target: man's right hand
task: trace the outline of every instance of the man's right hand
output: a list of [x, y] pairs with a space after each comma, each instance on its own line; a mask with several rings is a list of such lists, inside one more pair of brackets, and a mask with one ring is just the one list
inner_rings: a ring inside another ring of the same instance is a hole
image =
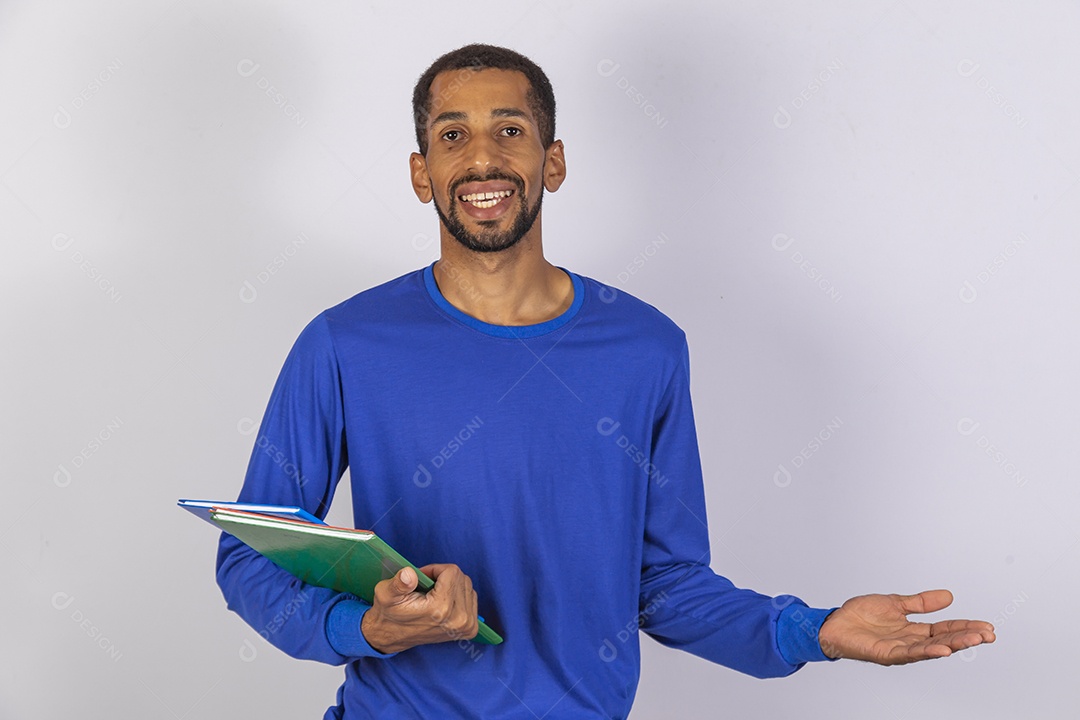
[[372, 606], [363, 616], [361, 631], [370, 646], [379, 652], [393, 653], [419, 645], [474, 638], [479, 631], [477, 595], [470, 579], [455, 564], [431, 564], [419, 569], [435, 580], [435, 585], [426, 593], [416, 592], [417, 576], [411, 568], [403, 568], [393, 577], [377, 583]]

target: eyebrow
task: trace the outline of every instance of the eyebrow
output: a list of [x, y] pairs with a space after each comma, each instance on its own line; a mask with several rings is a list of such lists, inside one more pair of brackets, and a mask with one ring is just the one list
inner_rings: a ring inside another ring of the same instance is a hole
[[433, 120], [432, 125], [433, 126], [446, 122], [463, 121], [468, 117], [465, 113], [456, 111], [448, 111], [440, 114]]
[[[448, 111], [439, 114], [432, 122], [432, 127], [445, 122], [465, 121], [468, 117], [466, 113], [458, 111]], [[492, 118], [511, 117], [526, 119], [530, 119], [530, 116], [521, 110], [516, 108], [494, 108], [490, 114]]]
[[529, 116], [524, 112], [516, 108], [497, 108], [492, 110], [491, 117], [516, 117], [518, 118], [529, 119]]

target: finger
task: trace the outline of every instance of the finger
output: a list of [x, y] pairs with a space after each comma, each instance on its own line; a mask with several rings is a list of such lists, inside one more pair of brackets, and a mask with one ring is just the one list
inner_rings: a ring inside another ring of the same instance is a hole
[[415, 572], [410, 567], [404, 567], [392, 579], [389, 588], [391, 594], [399, 598], [406, 596], [412, 593], [416, 587], [418, 580]]
[[456, 584], [457, 593], [456, 591], [455, 604], [464, 612], [468, 612], [470, 608], [472, 598], [475, 594], [470, 577], [462, 572]]
[[978, 621], [955, 620], [936, 623], [931, 628], [931, 638], [936, 640], [940, 638], [963, 637], [979, 637], [979, 642], [975, 644], [996, 642], [996, 634], [993, 626], [989, 623]]
[[[954, 649], [948, 645], [937, 642], [921, 646], [912, 650], [912, 660], [932, 659], [952, 656]], [[964, 648], [955, 648], [959, 650]]]
[[399, 605], [407, 600], [412, 595], [417, 583], [416, 573], [410, 568], [406, 567], [401, 569], [392, 577], [376, 584], [374, 594], [375, 603], [384, 606]]
[[472, 592], [472, 584], [470, 578], [455, 566], [453, 571], [448, 569], [442, 573], [443, 583], [450, 582], [445, 586], [448, 591], [447, 623], [455, 628], [457, 628], [468, 621], [469, 597]]
[[428, 565], [421, 570], [430, 570], [431, 577], [435, 580], [435, 585], [430, 592], [435, 593], [435, 597], [440, 597], [452, 604], [465, 600], [465, 593], [472, 588], [472, 580], [457, 565], [453, 564]]
[[957, 651], [983, 644], [984, 640], [981, 634], [970, 632], [953, 635], [949, 640], [947, 644], [953, 651]]
[[912, 660], [928, 658], [946, 657], [952, 654], [984, 643], [984, 637], [978, 632], [965, 631], [952, 633], [945, 635], [932, 637], [911, 647]]
[[436, 620], [453, 638], [472, 637], [477, 633], [471, 627], [476, 624], [477, 602], [471, 578], [462, 571], [459, 566], [452, 564], [432, 566], [432, 571], [436, 578], [436, 584], [432, 591], [437, 602]]
[[448, 617], [447, 630], [455, 638], [472, 639], [479, 631], [479, 622], [477, 617], [478, 609], [478, 599], [469, 577], [463, 574], [461, 577], [462, 581], [457, 584], [459, 591], [455, 593], [453, 606]]
[[449, 563], [439, 563], [426, 565], [420, 568], [420, 571], [437, 581], [440, 575], [449, 572], [452, 574], [456, 571], [461, 572], [457, 565]]
[[455, 564], [429, 564], [419, 569], [433, 579], [436, 583], [426, 594], [425, 599], [427, 610], [432, 621], [441, 626], [450, 618], [455, 599], [456, 586], [460, 572]]
[[996, 636], [991, 632], [980, 631], [978, 629], [966, 628], [943, 634], [934, 634], [928, 641], [947, 645], [955, 650], [962, 649], [978, 644], [995, 642]]
[[964, 620], [949, 620], [935, 623], [930, 626], [930, 635], [935, 636], [942, 635], [948, 633], [977, 633], [983, 638], [985, 642], [992, 642], [996, 638], [994, 626], [990, 623], [984, 621]]
[[890, 665], [905, 664], [925, 660], [946, 657], [952, 654], [953, 649], [934, 638], [915, 641], [899, 641], [886, 651], [886, 660], [881, 664]]
[[471, 638], [475, 636], [479, 629], [478, 610], [478, 595], [472, 584], [471, 578], [465, 576], [468, 581], [463, 604], [466, 625], [464, 631], [466, 637]]
[[897, 595], [896, 597], [904, 614], [917, 613], [932, 613], [948, 607], [953, 601], [952, 592], [943, 589], [920, 592], [914, 595]]

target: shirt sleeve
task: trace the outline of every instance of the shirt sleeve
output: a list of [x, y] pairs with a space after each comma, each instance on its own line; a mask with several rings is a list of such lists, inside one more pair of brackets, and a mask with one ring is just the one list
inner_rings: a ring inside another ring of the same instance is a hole
[[[325, 315], [318, 316], [304, 328], [287, 357], [273, 389], [255, 443], [238, 501], [299, 506], [322, 519], [327, 513], [338, 481], [348, 464], [341, 385], [338, 365]], [[229, 607], [270, 643], [293, 657], [340, 665], [362, 656], [386, 657], [364, 642], [359, 623], [368, 606], [353, 595], [304, 583], [226, 532], [219, 540], [216, 568], [217, 582]]]
[[641, 629], [660, 642], [759, 678], [788, 676], [809, 661], [826, 660], [816, 636], [829, 611], [809, 608], [801, 599], [788, 595], [770, 597], [735, 585], [710, 569], [710, 555], [703, 482], [690, 394], [688, 349], [684, 336], [680, 358], [660, 402], [653, 428], [651, 460], [659, 472], [649, 485], [646, 514], [639, 621]]
[[391, 657], [397, 653], [383, 653], [373, 648], [362, 634], [361, 625], [365, 613], [372, 606], [358, 598], [352, 596], [346, 600], [336, 603], [328, 615], [326, 632], [331, 646], [339, 653], [347, 657], [373, 657], [384, 658]]

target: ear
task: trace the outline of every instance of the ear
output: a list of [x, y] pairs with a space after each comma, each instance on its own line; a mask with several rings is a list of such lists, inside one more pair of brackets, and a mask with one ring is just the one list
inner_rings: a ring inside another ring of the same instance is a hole
[[433, 192], [426, 164], [426, 160], [424, 156], [415, 152], [410, 154], [410, 160], [411, 180], [414, 191], [419, 200], [425, 204], [431, 201], [433, 197]]
[[543, 181], [545, 189], [550, 192], [557, 191], [565, 179], [566, 169], [563, 144], [561, 140], [556, 140], [545, 150], [544, 175]]

